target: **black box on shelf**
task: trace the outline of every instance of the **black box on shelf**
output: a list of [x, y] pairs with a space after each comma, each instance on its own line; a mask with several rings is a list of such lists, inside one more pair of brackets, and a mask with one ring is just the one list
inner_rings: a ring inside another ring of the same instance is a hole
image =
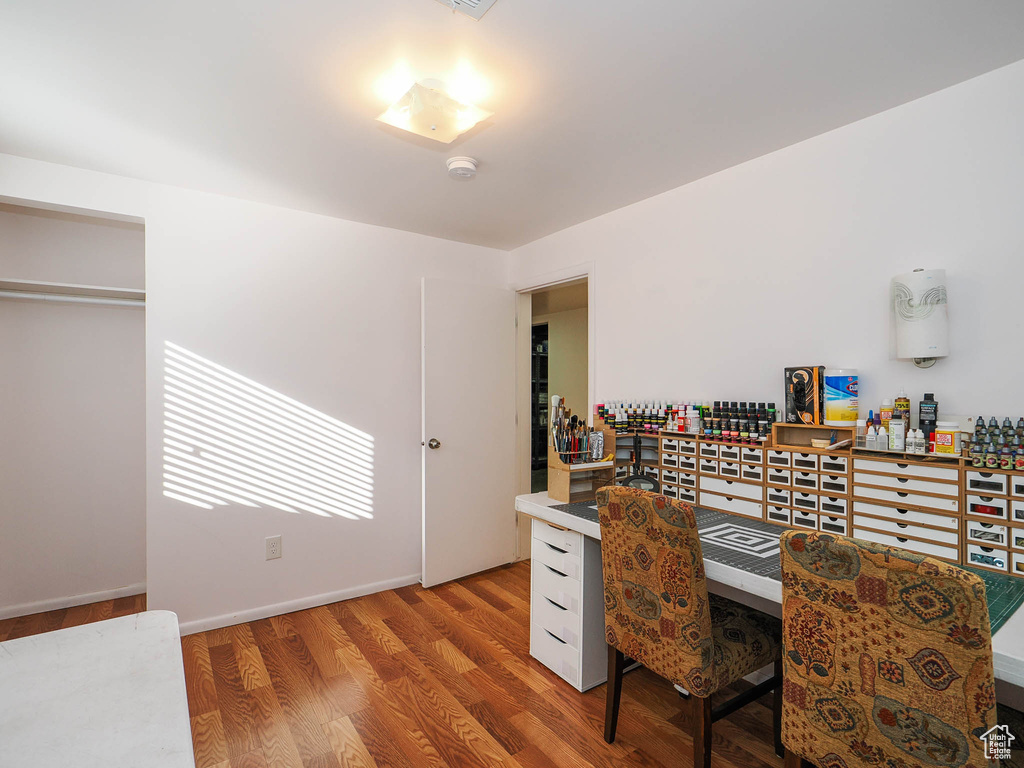
[[822, 424], [824, 409], [824, 366], [785, 367], [785, 419], [787, 423]]

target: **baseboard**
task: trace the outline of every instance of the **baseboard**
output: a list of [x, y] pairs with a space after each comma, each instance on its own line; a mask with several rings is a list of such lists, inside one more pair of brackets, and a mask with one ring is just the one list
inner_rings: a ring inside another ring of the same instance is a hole
[[146, 592], [146, 583], [142, 582], [113, 589], [16, 605], [5, 607], [0, 607], [0, 620], [67, 608], [141, 594]]
[[412, 575], [303, 598], [223, 615], [180, 623], [179, 633], [183, 636], [302, 610], [414, 584], [420, 582], [420, 574]]

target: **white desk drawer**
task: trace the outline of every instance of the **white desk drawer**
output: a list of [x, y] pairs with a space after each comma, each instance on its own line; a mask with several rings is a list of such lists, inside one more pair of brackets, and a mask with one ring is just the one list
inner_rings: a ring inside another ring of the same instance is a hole
[[681, 486], [693, 489], [697, 488], [698, 479], [698, 475], [694, 474], [680, 472], [679, 475], [678, 484]]
[[743, 447], [741, 450], [741, 461], [746, 464], [755, 464], [759, 465], [763, 464], [764, 452], [762, 448], [755, 448]]
[[794, 488], [802, 488], [816, 490], [818, 489], [818, 475], [814, 473], [798, 471], [794, 471], [792, 484]]
[[798, 509], [792, 509], [792, 525], [803, 528], [813, 529], [817, 529], [818, 525], [818, 518], [816, 514], [805, 512]]
[[953, 482], [959, 482], [959, 471], [955, 468], [923, 464], [913, 464], [898, 462], [889, 462], [858, 458], [854, 458], [854, 471], [861, 470], [871, 472], [878, 472], [915, 478], [945, 480]]
[[534, 539], [531, 553], [532, 559], [563, 573], [572, 578], [577, 580], [581, 579], [582, 570], [580, 557], [564, 551], [547, 542], [538, 539]]
[[740, 464], [732, 462], [720, 461], [718, 469], [719, 475], [723, 477], [735, 478], [739, 478], [740, 474]]
[[663, 484], [678, 484], [679, 472], [667, 469], [663, 469], [661, 480]]
[[719, 445], [716, 443], [699, 443], [699, 457], [718, 458], [719, 454]]
[[568, 610], [552, 600], [537, 594], [531, 603], [531, 621], [567, 644], [578, 650], [581, 646], [580, 642], [582, 621], [579, 615]]
[[771, 487], [767, 487], [767, 501], [773, 505], [790, 506], [792, 502], [792, 494], [790, 490], [786, 489]]
[[794, 469], [811, 470], [818, 470], [818, 458], [816, 454], [808, 453], [792, 453], [792, 465]]
[[1024, 574], [1024, 553], [1012, 553], [1012, 565], [1013, 573], [1018, 574]]
[[854, 492], [855, 497], [874, 499], [890, 503], [894, 506], [900, 507], [915, 506], [938, 511], [956, 513], [959, 508], [959, 500], [955, 498], [945, 498], [928, 496], [893, 490], [887, 490], [855, 485]]
[[698, 443], [693, 440], [679, 440], [678, 453], [691, 456], [696, 456]]
[[846, 536], [847, 532], [847, 520], [843, 517], [834, 517], [823, 515], [818, 518], [819, 526], [819, 531], [830, 533]]
[[700, 473], [704, 475], [718, 475], [718, 462], [702, 459], [700, 461]]
[[958, 548], [904, 538], [891, 534], [857, 528], [856, 523], [853, 532], [854, 537], [892, 547], [904, 549], [926, 555], [943, 558], [954, 561], [959, 561], [959, 552]]
[[819, 499], [819, 508], [821, 512], [831, 515], [846, 515], [848, 510], [848, 502], [846, 498], [842, 497], [821, 496]]
[[548, 598], [571, 612], [579, 614], [580, 610], [582, 587], [580, 581], [565, 575], [537, 560], [531, 560], [532, 578], [532, 599]]
[[1007, 495], [1009, 486], [1008, 481], [1009, 476], [1003, 474], [972, 471], [966, 472], [966, 491], [986, 495], [990, 494]]
[[568, 553], [578, 556], [582, 555], [583, 537], [579, 532], [564, 530], [537, 519], [533, 519], [532, 528], [533, 539], [548, 543]]
[[799, 492], [795, 491], [793, 494], [793, 507], [799, 509], [816, 511], [820, 508], [817, 494]]
[[700, 487], [701, 491], [710, 491], [728, 496], [744, 498], [760, 502], [762, 498], [762, 488], [758, 486], [716, 478], [709, 478], [702, 479]]
[[855, 483], [890, 488], [905, 492], [919, 492], [936, 494], [946, 496], [955, 497], [959, 495], [959, 485], [908, 478], [882, 475], [876, 475], [855, 471], [854, 478]]
[[785, 507], [773, 506], [769, 506], [767, 510], [767, 518], [772, 521], [782, 523], [787, 525], [791, 524], [791, 510]]
[[1024, 528], [1011, 528], [1010, 536], [1011, 540], [1011, 544], [1014, 549], [1024, 550]]
[[967, 507], [967, 511], [969, 514], [991, 518], [1004, 520], [1008, 518], [1008, 513], [1009, 501], [1005, 499], [993, 497], [969, 495], [966, 497]]
[[738, 462], [740, 459], [740, 448], [736, 445], [722, 445], [719, 449], [719, 458], [725, 461]]
[[767, 464], [772, 467], [792, 467], [792, 455], [789, 451], [770, 450], [767, 453]]
[[663, 483], [661, 491], [663, 495], [669, 498], [674, 499], [678, 499], [678, 493], [679, 489], [678, 486], [671, 484]]
[[958, 531], [960, 518], [908, 509], [871, 504], [858, 501], [853, 506], [855, 514], [860, 513], [895, 520], [906, 523], [918, 523], [950, 530]]
[[1011, 501], [1011, 509], [1010, 518], [1013, 522], [1024, 523], [1024, 500], [1014, 498]]
[[1019, 475], [1015, 474], [1010, 476], [1010, 481], [1009, 481], [1011, 492], [1015, 497], [1024, 497], [1024, 475]]
[[678, 466], [678, 454], [674, 453], [669, 453], [661, 452], [661, 464], [666, 467], [672, 467], [674, 468]]
[[1007, 570], [1008, 564], [1007, 551], [973, 544], [967, 544], [967, 564], [1004, 572]]
[[696, 472], [698, 468], [698, 462], [697, 458], [680, 454], [678, 458], [678, 469], [681, 471], [685, 471]]
[[788, 470], [783, 470], [773, 467], [769, 467], [767, 478], [769, 484], [787, 487], [792, 485], [792, 472]]
[[661, 449], [663, 452], [674, 453], [679, 453], [679, 442], [677, 439], [665, 438], [661, 442]]
[[965, 526], [967, 540], [986, 546], [1009, 546], [1009, 531], [1007, 526], [968, 520]]
[[761, 465], [754, 465], [742, 464], [740, 476], [743, 479], [759, 483], [764, 481], [764, 467]]
[[700, 506], [737, 514], [758, 519], [762, 518], [763, 507], [761, 503], [742, 498], [730, 497], [706, 492], [702, 490], [700, 494]]
[[581, 653], [574, 648], [561, 640], [539, 625], [531, 622], [530, 645], [530, 654], [555, 673], [575, 687], [580, 688]]
[[680, 487], [678, 490], [678, 499], [680, 501], [695, 505], [697, 502], [697, 489]]
[[890, 533], [896, 536], [905, 537], [911, 537], [956, 546], [959, 542], [959, 535], [958, 531], [937, 530], [893, 519], [874, 518], [856, 514], [853, 518], [854, 525], [858, 527], [865, 527]]
[[848, 458], [844, 456], [823, 455], [819, 455], [819, 470], [829, 474], [846, 474], [848, 471]]
[[819, 476], [819, 489], [823, 491], [838, 495], [845, 495], [848, 491], [848, 480], [846, 476], [842, 475], [829, 475], [823, 474]]

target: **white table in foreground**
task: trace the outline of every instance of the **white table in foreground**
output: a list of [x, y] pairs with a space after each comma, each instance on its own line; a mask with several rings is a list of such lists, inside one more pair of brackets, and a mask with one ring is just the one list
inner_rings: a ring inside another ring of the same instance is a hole
[[152, 611], [8, 641], [0, 643], [0, 768], [195, 768], [177, 618], [171, 611]]
[[[1016, 611], [993, 637], [994, 674], [997, 680], [1024, 689], [1024, 608]], [[771, 578], [756, 575], [735, 567], [705, 559], [705, 569], [710, 591], [717, 592], [716, 585], [722, 585], [728, 588], [727, 596], [733, 597], [733, 590], [772, 602], [777, 606], [781, 604], [781, 583]], [[600, 539], [600, 525], [552, 508], [563, 503], [552, 499], [545, 492], [516, 496], [516, 511], [578, 532], [595, 539]], [[1014, 707], [1016, 703], [1006, 702]]]

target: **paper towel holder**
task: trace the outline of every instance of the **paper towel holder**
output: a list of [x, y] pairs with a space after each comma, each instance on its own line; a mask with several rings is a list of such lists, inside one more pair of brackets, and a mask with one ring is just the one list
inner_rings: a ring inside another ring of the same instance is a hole
[[913, 272], [895, 276], [892, 280], [891, 306], [895, 320], [896, 358], [911, 359], [918, 368], [931, 368], [938, 358], [948, 356], [948, 325], [946, 279], [944, 270], [913, 269]]

